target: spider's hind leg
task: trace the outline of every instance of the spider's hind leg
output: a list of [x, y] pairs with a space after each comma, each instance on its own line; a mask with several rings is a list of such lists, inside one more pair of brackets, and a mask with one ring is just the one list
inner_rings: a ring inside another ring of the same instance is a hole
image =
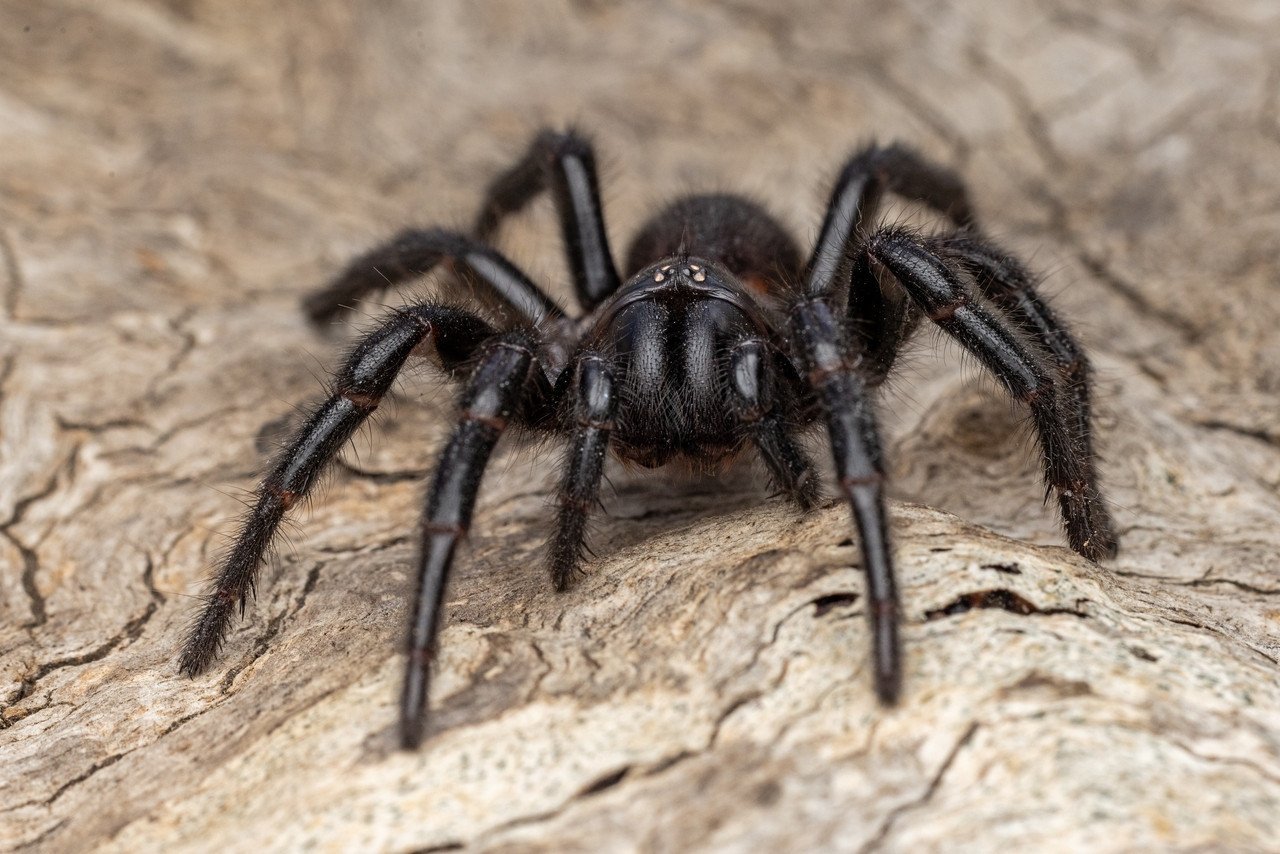
[[[1062, 384], [1062, 403], [1068, 414], [1073, 438], [1079, 443], [1087, 481], [1096, 482], [1096, 456], [1094, 452], [1091, 417], [1091, 366], [1083, 349], [1037, 291], [1035, 278], [1018, 259], [988, 242], [964, 236], [931, 240], [930, 247], [940, 256], [957, 261], [972, 275], [981, 292], [1015, 322], [1053, 361]], [[1097, 527], [1110, 532], [1114, 527], [1104, 500], [1094, 503]], [[1115, 552], [1115, 534], [1110, 537], [1112, 557]]]
[[1000, 380], [1014, 398], [1028, 405], [1042, 452], [1046, 483], [1057, 493], [1068, 540], [1074, 550], [1093, 561], [1114, 555], [1118, 544], [1097, 478], [1089, 445], [1081, 439], [1078, 422], [1082, 412], [1056, 378], [1058, 370], [1045, 364], [1050, 360], [1035, 347], [1028, 346], [1009, 321], [975, 300], [966, 286], [964, 265], [939, 256], [923, 241], [901, 230], [883, 230], [871, 236], [865, 250], [871, 261], [891, 273], [926, 316], [969, 351]]
[[438, 264], [444, 263], [461, 276], [481, 298], [501, 313], [512, 315], [523, 323], [534, 324], [543, 318], [564, 318], [564, 311], [501, 253], [467, 236], [441, 228], [408, 229], [356, 258], [324, 288], [307, 296], [302, 305], [312, 322], [320, 323], [334, 319], [360, 299], [430, 272]]
[[605, 225], [594, 152], [589, 140], [576, 131], [558, 132], [544, 129], [535, 138], [524, 156], [489, 185], [473, 230], [480, 240], [490, 241], [505, 217], [521, 211], [544, 190], [551, 189], [560, 221], [563, 241], [579, 301], [584, 309], [590, 310], [618, 289], [620, 281], [610, 249]]

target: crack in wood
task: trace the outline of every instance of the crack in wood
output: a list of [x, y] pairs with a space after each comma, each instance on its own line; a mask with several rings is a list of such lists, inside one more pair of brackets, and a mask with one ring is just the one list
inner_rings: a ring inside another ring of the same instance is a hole
[[271, 617], [265, 630], [257, 640], [248, 658], [238, 665], [227, 670], [219, 685], [219, 693], [225, 696], [230, 694], [236, 677], [251, 666], [271, 649], [272, 643], [280, 633], [288, 621], [298, 614], [305, 605], [307, 598], [317, 585], [324, 562], [320, 562], [311, 568], [302, 588], [290, 607], [283, 608], [278, 614]]
[[928, 805], [942, 786], [944, 780], [957, 758], [972, 741], [981, 726], [977, 721], [971, 723], [956, 742], [930, 779], [923, 793], [915, 799], [894, 808], [885, 817], [872, 837], [859, 848], [859, 854], [868, 854], [883, 847], [898, 820], [907, 813]]
[[[1275, 818], [1249, 811], [1280, 793], [1275, 729], [1261, 722], [1277, 699], [1266, 614], [1279, 591], [1268, 581], [1274, 472], [1252, 463], [1280, 447], [1268, 395], [1279, 375], [1250, 341], [1275, 318], [1267, 300], [1232, 306], [1212, 292], [1241, 277], [1250, 296], [1273, 255], [1265, 239], [1280, 185], [1262, 168], [1280, 143], [1280, 62], [1266, 53], [1280, 17], [1195, 7], [1098, 9], [1076, 0], [1049, 0], [993, 25], [1010, 4], [867, 7], [855, 27], [824, 27], [821, 3], [795, 11], [751, 0], [689, 17], [662, 6], [637, 13], [580, 0], [569, 13], [617, 23], [627, 39], [662, 34], [604, 75], [582, 74], [614, 51], [605, 32], [583, 49], [557, 29], [518, 28], [519, 3], [495, 18], [505, 31], [537, 31], [534, 77], [548, 89], [548, 115], [577, 110], [601, 134], [600, 153], [638, 170], [637, 185], [697, 179], [696, 165], [713, 162], [795, 224], [817, 218], [813, 155], [876, 132], [917, 133], [1012, 188], [973, 186], [975, 196], [1013, 201], [1013, 222], [994, 207], [987, 228], [1047, 247], [1090, 280], [1077, 322], [1104, 325], [1112, 353], [1106, 414], [1124, 441], [1106, 467], [1133, 542], [1116, 565], [1087, 566], [1060, 547], [1034, 548], [920, 507], [893, 505], [909, 689], [897, 709], [877, 709], [866, 682], [858, 583], [837, 566], [790, 571], [796, 555], [829, 554], [850, 532], [846, 516], [789, 520], [752, 564], [739, 553], [762, 519], [725, 511], [720, 493], [699, 486], [651, 501], [660, 486], [624, 484], [619, 499], [687, 551], [632, 538], [590, 594], [545, 607], [532, 561], [547, 520], [522, 516], [554, 483], [480, 504], [477, 521], [502, 528], [464, 575], [471, 602], [528, 663], [499, 708], [477, 703], [474, 722], [417, 756], [344, 749], [353, 721], [327, 732], [333, 716], [372, 709], [365, 694], [395, 650], [350, 648], [303, 689], [275, 677], [293, 656], [326, 655], [353, 617], [309, 604], [321, 574], [376, 623], [404, 608], [389, 583], [361, 587], [370, 568], [403, 574], [403, 563], [357, 557], [417, 542], [411, 529], [390, 540], [377, 503], [335, 523], [334, 545], [309, 547], [307, 579], [291, 578], [240, 638], [234, 668], [194, 687], [144, 652], [176, 623], [182, 598], [156, 582], [187, 576], [207, 481], [252, 478], [257, 462], [217, 463], [276, 399], [259, 366], [199, 343], [216, 328], [231, 349], [262, 333], [308, 348], [289, 282], [346, 257], [338, 243], [399, 223], [419, 199], [444, 199], [429, 217], [452, 216], [491, 179], [497, 148], [522, 142], [503, 63], [485, 61], [486, 123], [442, 113], [416, 151], [374, 171], [357, 162], [369, 139], [417, 129], [423, 96], [401, 86], [392, 110], [384, 85], [422, 54], [468, 98], [467, 62], [494, 33], [489, 19], [451, 16], [438, 35], [408, 8], [276, 18], [259, 30], [180, 10], [184, 26], [157, 33], [104, 19], [64, 70], [86, 84], [85, 97], [52, 106], [39, 62], [63, 21], [35, 10], [37, 33], [8, 34], [19, 119], [56, 120], [57, 134], [14, 136], [23, 174], [2, 174], [0, 414], [12, 419], [24, 395], [56, 409], [51, 461], [7, 494], [24, 494], [0, 532], [13, 565], [4, 590], [23, 611], [4, 637], [5, 704], [0, 785], [15, 800], [53, 792], [0, 822], [30, 849], [156, 848], [194, 827], [212, 847], [278, 828], [286, 838], [324, 818], [328, 845], [358, 847], [362, 832], [402, 851], [434, 832], [434, 852], [473, 846], [608, 847], [609, 835], [642, 839], [659, 822], [706, 848], [787, 827], [822, 847], [847, 841], [849, 809], [866, 809], [867, 849], [963, 847], [990, 829], [1010, 837], [1036, 808], [1063, 810], [1101, 774], [994, 736], [1002, 703], [1015, 705], [1031, 738], [1108, 737], [1127, 718], [1152, 753], [1109, 755], [1139, 782], [1149, 762], [1160, 785], [1112, 788], [1096, 829], [1150, 848], [1149, 823], [1215, 847], [1252, 850], [1277, 837]], [[662, 709], [653, 733], [627, 721], [541, 723], [544, 706], [569, 707], [575, 683], [606, 713], [681, 691], [713, 699], [697, 711]], [[962, 515], [1023, 523], [1020, 504], [980, 492], [944, 464], [928, 476]], [[1111, 209], [1113, 189], [1166, 173], [1175, 216]], [[1009, 672], [948, 642], [1011, 642], [1026, 659]], [[140, 71], [124, 99], [114, 77], [84, 73], [131, 46]], [[746, 755], [777, 785], [765, 800], [722, 801], [755, 781], [732, 779]], [[1093, 621], [946, 618], [981, 607], [1034, 618], [1051, 601]], [[238, 811], [265, 775], [301, 793], [287, 812], [260, 802]], [[422, 803], [507, 797], [476, 820], [420, 811]], [[429, 468], [364, 471], [354, 456], [344, 475], [383, 485], [425, 480]], [[1017, 779], [983, 776], [984, 796], [959, 804], [966, 778], [1015, 756]], [[35, 360], [92, 330], [111, 334], [83, 359]], [[547, 759], [525, 780], [502, 739], [518, 734]], [[554, 229], [521, 248], [538, 271], [559, 264]], [[193, 37], [218, 54], [146, 71]], [[224, 121], [226, 83], [253, 79], [241, 118]], [[139, 543], [141, 582], [115, 574], [119, 542]], [[156, 153], [142, 182], [103, 172], [141, 152]], [[75, 317], [20, 319], [74, 289]], [[69, 723], [92, 734], [74, 751], [28, 756], [63, 737]], [[945, 726], [928, 758], [900, 763], [930, 725]], [[617, 191], [618, 224], [639, 222], [645, 201]], [[657, 67], [673, 85], [652, 103], [639, 92]], [[165, 262], [163, 275], [137, 275], [137, 246]], [[906, 492], [921, 461], [904, 453], [893, 462]], [[215, 105], [175, 117], [174, 92]], [[1175, 266], [1202, 249], [1213, 277]], [[121, 103], [148, 119], [120, 137]], [[355, 33], [366, 48], [349, 61], [337, 35]], [[287, 30], [284, 67], [263, 47]], [[104, 156], [57, 168], [92, 142]], [[120, 596], [137, 596], [117, 614], [92, 613]], [[702, 587], [683, 587], [692, 563], [707, 569]], [[66, 539], [101, 534], [102, 555]], [[538, 786], [569, 799], [547, 813]], [[526, 44], [499, 58], [528, 69]], [[1210, 779], [1221, 806], [1191, 796]], [[197, 762], [217, 744], [233, 762]], [[603, 742], [621, 747], [606, 761], [589, 752]], [[25, 451], [2, 436], [3, 463]], [[465, 769], [441, 782], [432, 763]], [[1147, 84], [1151, 109], [1127, 100]], [[879, 119], [845, 107], [889, 107]], [[526, 234], [551, 223], [549, 203]], [[138, 520], [112, 505], [138, 500]], [[1185, 578], [1156, 576], [1181, 560]], [[394, 714], [390, 689], [374, 717]], [[812, 588], [818, 569], [842, 574]], [[841, 782], [806, 792], [805, 779]], [[177, 741], [150, 749], [200, 717]], [[372, 828], [368, 815], [404, 817]], [[452, 670], [454, 683], [488, 677]], [[136, 398], [143, 415], [119, 415]], [[470, 666], [465, 648], [448, 665]]]
[[46, 598], [39, 589], [37, 578], [40, 571], [39, 555], [35, 548], [27, 545], [11, 530], [22, 522], [28, 509], [37, 503], [51, 496], [57, 490], [59, 479], [64, 473], [69, 481], [74, 478], [75, 465], [81, 446], [77, 443], [72, 448], [65, 462], [56, 468], [45, 484], [36, 492], [16, 501], [8, 519], [0, 524], [0, 536], [4, 536], [21, 555], [23, 563], [21, 583], [29, 602], [32, 618], [26, 626], [36, 628], [45, 624], [48, 618]]
[[81, 666], [102, 660], [113, 651], [124, 646], [140, 637], [146, 625], [159, 607], [157, 602], [153, 601], [148, 603], [142, 613], [128, 621], [120, 632], [99, 646], [87, 652], [47, 662], [22, 679], [16, 692], [0, 709], [0, 718], [9, 709], [32, 694], [42, 679], [52, 673], [65, 668]]

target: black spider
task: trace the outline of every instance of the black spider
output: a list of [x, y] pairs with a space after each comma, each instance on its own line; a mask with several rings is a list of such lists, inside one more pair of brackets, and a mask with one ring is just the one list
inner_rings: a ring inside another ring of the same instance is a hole
[[[269, 473], [181, 653], [181, 671], [195, 676], [214, 659], [237, 606], [242, 610], [280, 521], [378, 404], [410, 356], [425, 356], [463, 385], [458, 423], [440, 458], [427, 499], [401, 709], [403, 746], [418, 746], [424, 732], [429, 668], [442, 598], [456, 546], [467, 532], [481, 476], [496, 442], [509, 425], [570, 438], [548, 559], [555, 588], [565, 589], [579, 566], [588, 514], [596, 503], [606, 453], [652, 468], [680, 458], [709, 466], [727, 461], [747, 444], [755, 445], [778, 487], [807, 510], [819, 499], [818, 478], [796, 436], [822, 421], [829, 434], [837, 480], [859, 530], [870, 605], [875, 683], [880, 700], [891, 704], [900, 692], [899, 614], [883, 500], [885, 470], [871, 398], [923, 314], [957, 340], [1029, 408], [1049, 489], [1057, 494], [1069, 544], [1092, 561], [1114, 555], [1117, 541], [1096, 477], [1090, 425], [1088, 365], [1082, 351], [1037, 294], [1023, 264], [979, 235], [960, 178], [900, 146], [865, 148], [848, 160], [835, 185], [815, 248], [806, 263], [786, 230], [760, 206], [734, 195], [683, 197], [655, 215], [632, 242], [625, 283], [617, 273], [606, 237], [592, 147], [579, 133], [542, 132], [523, 159], [491, 184], [472, 236], [439, 229], [409, 230], [358, 259], [305, 305], [312, 319], [324, 321], [362, 297], [446, 263], [488, 307], [487, 313], [425, 301], [396, 311], [358, 343], [334, 379], [332, 394], [306, 421]], [[582, 316], [571, 317], [488, 243], [505, 216], [519, 211], [546, 188], [554, 197]], [[959, 230], [942, 237], [923, 237], [898, 229], [874, 229], [877, 207], [887, 191], [946, 214]]]

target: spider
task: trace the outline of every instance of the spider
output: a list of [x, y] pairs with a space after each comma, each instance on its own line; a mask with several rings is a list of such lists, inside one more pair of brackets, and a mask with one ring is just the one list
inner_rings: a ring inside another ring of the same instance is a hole
[[[847, 160], [833, 188], [815, 246], [806, 261], [789, 233], [759, 204], [734, 194], [682, 196], [652, 217], [633, 240], [620, 277], [607, 240], [593, 148], [582, 133], [540, 131], [522, 159], [490, 184], [471, 235], [437, 228], [407, 230], [359, 258], [304, 304], [314, 322], [331, 320], [356, 300], [444, 265], [469, 286], [472, 308], [423, 301], [390, 312], [378, 327], [360, 339], [333, 379], [332, 393], [306, 420], [263, 479], [242, 530], [223, 562], [180, 656], [180, 671], [194, 677], [215, 659], [238, 604], [241, 613], [278, 525], [381, 400], [411, 355], [425, 358], [461, 386], [458, 421], [442, 452], [427, 495], [400, 711], [402, 747], [414, 749], [424, 736], [430, 666], [443, 595], [456, 549], [468, 530], [483, 472], [497, 441], [510, 426], [569, 439], [547, 553], [552, 583], [563, 591], [577, 573], [607, 454], [650, 468], [678, 460], [714, 469], [750, 446], [760, 455], [777, 489], [807, 511], [822, 497], [816, 468], [799, 438], [821, 424], [829, 436], [836, 480], [858, 530], [868, 596], [875, 693], [884, 704], [895, 703], [901, 689], [899, 610], [884, 500], [885, 465], [871, 394], [889, 376], [899, 351], [925, 316], [969, 352], [1028, 410], [1041, 453], [1048, 495], [1056, 493], [1069, 546], [1093, 562], [1114, 555], [1118, 544], [1095, 470], [1090, 421], [1089, 367], [1084, 353], [1035, 290], [1035, 280], [1021, 262], [981, 235], [960, 177], [900, 145], [864, 147]], [[548, 189], [552, 194], [581, 314], [571, 316], [489, 243], [503, 222]], [[952, 224], [942, 237], [876, 226], [876, 211], [887, 192], [934, 210]]]

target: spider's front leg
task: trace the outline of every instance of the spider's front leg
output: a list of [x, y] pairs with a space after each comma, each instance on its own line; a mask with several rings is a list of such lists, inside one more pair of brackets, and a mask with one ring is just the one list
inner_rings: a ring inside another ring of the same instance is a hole
[[820, 498], [820, 485], [812, 462], [794, 437], [792, 428], [782, 416], [786, 408], [777, 405], [776, 363], [768, 342], [761, 338], [746, 338], [733, 346], [728, 353], [729, 404], [738, 421], [760, 453], [777, 487], [806, 510], [815, 506]]
[[417, 586], [408, 640], [408, 661], [401, 699], [401, 741], [406, 750], [418, 747], [424, 735], [430, 666], [442, 598], [457, 545], [467, 534], [483, 473], [493, 449], [504, 430], [533, 392], [547, 393], [545, 374], [533, 352], [534, 342], [526, 333], [515, 332], [488, 342], [460, 399], [460, 417], [451, 437], [442, 452], [428, 494], [417, 564]]
[[596, 353], [586, 353], [578, 357], [572, 414], [574, 421], [571, 446], [559, 491], [556, 529], [549, 546], [550, 567], [554, 586], [562, 591], [568, 588], [581, 558], [588, 516], [598, 499], [599, 486], [618, 403], [612, 366], [604, 356]]
[[257, 498], [241, 532], [224, 561], [203, 607], [189, 634], [180, 657], [180, 671], [192, 677], [204, 670], [215, 658], [237, 607], [243, 612], [249, 593], [253, 591], [258, 569], [286, 512], [308, 494], [320, 473], [379, 404], [410, 355], [430, 342], [437, 363], [447, 371], [457, 371], [469, 360], [481, 342], [495, 334], [488, 324], [468, 311], [431, 305], [419, 305], [395, 312], [381, 326], [360, 341], [334, 379], [332, 395], [314, 411], [297, 433], [257, 489]]
[[827, 422], [838, 485], [849, 504], [860, 535], [864, 570], [866, 574], [872, 635], [874, 677], [877, 694], [884, 704], [896, 702], [901, 686], [900, 646], [898, 632], [899, 607], [883, 499], [884, 465], [877, 423], [865, 383], [854, 369], [857, 359], [829, 304], [824, 299], [810, 297], [798, 303], [791, 312], [791, 327], [798, 355]]

